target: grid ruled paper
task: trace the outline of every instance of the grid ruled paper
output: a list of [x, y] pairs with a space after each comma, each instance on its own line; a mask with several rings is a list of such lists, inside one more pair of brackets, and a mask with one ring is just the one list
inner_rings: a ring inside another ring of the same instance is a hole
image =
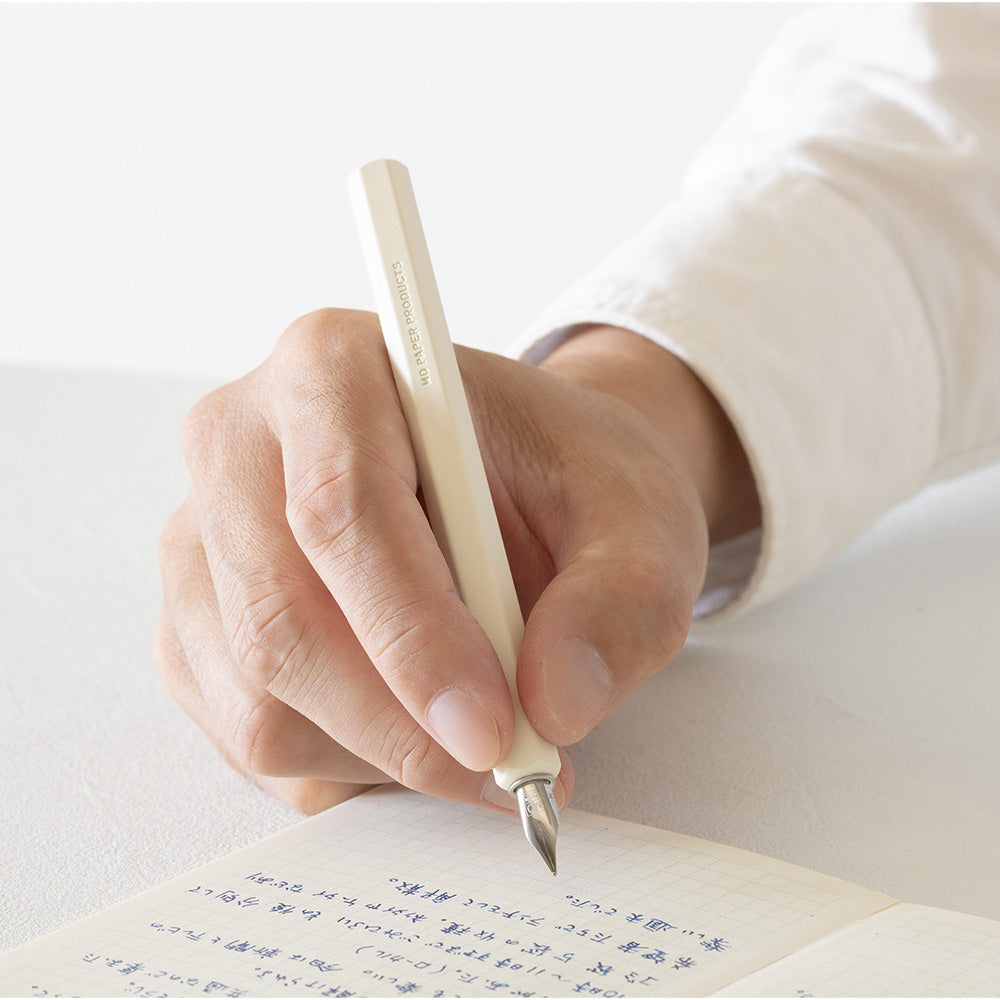
[[892, 902], [888, 897], [812, 872], [732, 848], [569, 810], [559, 833], [559, 877], [553, 878], [525, 842], [517, 819], [388, 787], [372, 792], [1, 957], [0, 978], [4, 995], [153, 996], [638, 996], [694, 995], [712, 991]]
[[759, 996], [978, 997], [1000, 997], [1000, 922], [940, 909], [906, 904], [898, 904], [721, 991], [721, 995]]

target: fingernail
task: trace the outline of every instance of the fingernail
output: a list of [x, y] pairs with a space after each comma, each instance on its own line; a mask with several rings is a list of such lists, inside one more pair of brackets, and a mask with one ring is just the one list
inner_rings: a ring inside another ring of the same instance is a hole
[[428, 722], [438, 740], [459, 763], [473, 771], [484, 771], [493, 767], [497, 762], [500, 750], [499, 730], [495, 718], [481, 703], [468, 693], [458, 688], [452, 688], [439, 693], [432, 701], [427, 711]]
[[509, 812], [516, 812], [516, 798], [506, 791], [500, 788], [491, 777], [484, 784], [481, 796], [483, 800], [489, 803], [500, 807]]
[[610, 671], [593, 646], [581, 637], [575, 635], [564, 638], [545, 658], [543, 666], [544, 691], [550, 710], [557, 722], [577, 739], [583, 736], [603, 714], [612, 693], [613, 681]]

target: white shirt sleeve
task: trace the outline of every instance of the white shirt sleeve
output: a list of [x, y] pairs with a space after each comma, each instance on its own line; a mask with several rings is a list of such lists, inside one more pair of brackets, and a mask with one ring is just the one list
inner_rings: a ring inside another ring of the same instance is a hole
[[763, 509], [763, 530], [713, 551], [700, 614], [726, 606], [729, 614], [770, 598], [808, 575], [888, 508], [935, 480], [1000, 457], [1000, 8], [974, 4], [837, 6], [811, 11], [788, 26], [762, 61], [735, 111], [689, 170], [679, 199], [538, 319], [522, 343], [527, 361], [538, 361], [581, 323], [610, 323], [642, 333], [684, 358], [720, 400], [739, 434], [755, 474]]

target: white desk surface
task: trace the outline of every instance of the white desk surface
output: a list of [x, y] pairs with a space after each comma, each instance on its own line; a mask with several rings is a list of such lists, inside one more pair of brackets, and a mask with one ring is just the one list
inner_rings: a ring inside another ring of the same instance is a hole
[[[996, 723], [1000, 701], [1000, 466], [928, 491], [891, 515], [810, 582], [765, 609], [739, 620], [695, 632], [679, 659], [573, 751], [578, 773], [575, 806], [741, 846], [833, 874], [906, 899], [1000, 918], [1000, 726]], [[151, 652], [160, 594], [156, 549], [162, 524], [185, 493], [187, 479], [176, 441], [180, 416], [207, 386], [150, 377], [0, 369], [3, 483], [0, 499], [3, 629], [0, 669], [0, 915], [0, 949], [6, 949], [288, 825], [298, 816], [234, 774], [160, 687]]]

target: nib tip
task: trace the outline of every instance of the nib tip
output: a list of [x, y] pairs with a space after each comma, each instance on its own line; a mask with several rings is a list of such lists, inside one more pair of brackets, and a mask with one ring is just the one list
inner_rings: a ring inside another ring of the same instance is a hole
[[526, 838], [536, 849], [554, 876], [556, 875], [556, 836], [559, 824], [558, 813], [551, 791], [550, 780], [535, 779], [526, 781], [516, 789], [516, 793]]

